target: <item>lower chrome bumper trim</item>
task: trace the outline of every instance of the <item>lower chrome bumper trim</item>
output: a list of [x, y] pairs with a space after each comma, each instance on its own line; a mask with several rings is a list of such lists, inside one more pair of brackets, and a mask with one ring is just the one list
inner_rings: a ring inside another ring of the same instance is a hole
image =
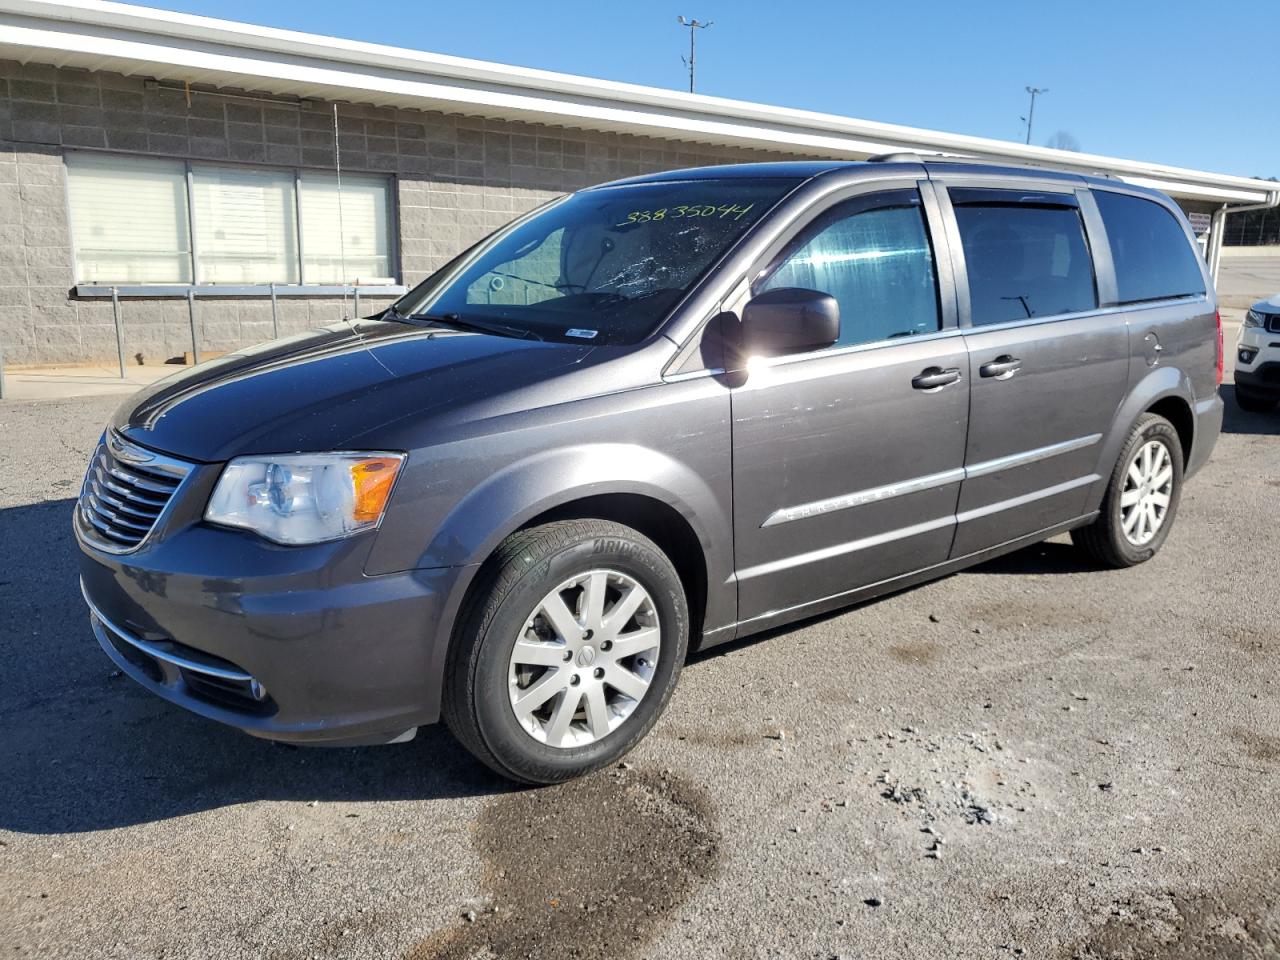
[[88, 596], [82, 578], [80, 582], [82, 595], [90, 611], [94, 630], [108, 630], [118, 638], [148, 656], [182, 670], [193, 673], [201, 674], [223, 680], [248, 684], [255, 679], [247, 673], [206, 664], [166, 651], [151, 643], [135, 636], [112, 621], [101, 612]]

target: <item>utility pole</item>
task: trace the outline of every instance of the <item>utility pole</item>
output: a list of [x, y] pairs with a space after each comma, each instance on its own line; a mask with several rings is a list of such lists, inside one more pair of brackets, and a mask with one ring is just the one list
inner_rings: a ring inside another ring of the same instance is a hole
[[713, 25], [713, 22], [701, 22], [696, 19], [687, 19], [682, 15], [677, 18], [679, 23], [690, 30], [690, 53], [687, 59], [682, 57], [683, 62], [687, 65], [689, 72], [689, 89], [692, 94], [695, 89], [696, 47], [696, 30], [708, 28]]
[[1030, 105], [1027, 117], [1021, 118], [1026, 124], [1026, 143], [1030, 145], [1034, 115], [1035, 101], [1037, 96], [1049, 92], [1048, 88], [1037, 88], [1030, 86], [1026, 86], [1026, 90], [1030, 96]]

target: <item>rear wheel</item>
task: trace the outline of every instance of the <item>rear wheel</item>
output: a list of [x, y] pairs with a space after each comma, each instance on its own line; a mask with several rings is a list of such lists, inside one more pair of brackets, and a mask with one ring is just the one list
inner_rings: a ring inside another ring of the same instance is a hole
[[1275, 409], [1278, 403], [1276, 399], [1263, 396], [1249, 392], [1237, 385], [1235, 389], [1235, 397], [1238, 405], [1246, 412], [1263, 413], [1269, 412]]
[[555, 783], [612, 763], [631, 749], [652, 727], [672, 693], [688, 647], [688, 613], [682, 585], [669, 559], [653, 542], [629, 527], [603, 520], [567, 520], [519, 531], [502, 544], [482, 574], [449, 660], [445, 718], [457, 738], [481, 760], [506, 777], [526, 783]]
[[1100, 563], [1113, 567], [1128, 567], [1147, 561], [1158, 551], [1167, 537], [1175, 517], [1180, 497], [1184, 467], [1181, 443], [1173, 424], [1156, 414], [1143, 414], [1131, 429], [1114, 469], [1097, 519], [1091, 525], [1072, 531], [1072, 541]]

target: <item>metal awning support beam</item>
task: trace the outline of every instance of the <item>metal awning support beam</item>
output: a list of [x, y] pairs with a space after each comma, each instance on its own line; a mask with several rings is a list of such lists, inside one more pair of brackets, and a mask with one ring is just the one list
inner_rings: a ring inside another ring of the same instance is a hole
[[1269, 194], [1265, 202], [1233, 206], [1224, 204], [1212, 213], [1206, 256], [1207, 263], [1215, 286], [1218, 278], [1225, 230], [1226, 217], [1231, 214], [1274, 208], [1280, 206], [1280, 189]]

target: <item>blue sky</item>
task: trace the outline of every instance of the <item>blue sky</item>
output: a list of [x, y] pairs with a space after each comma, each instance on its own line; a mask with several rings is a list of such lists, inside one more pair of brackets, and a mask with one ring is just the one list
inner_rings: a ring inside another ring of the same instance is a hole
[[703, 93], [1003, 139], [1023, 140], [1028, 84], [1050, 90], [1037, 103], [1033, 141], [1042, 144], [1058, 130], [1069, 132], [1085, 151], [1243, 175], [1280, 177], [1280, 77], [1272, 34], [1275, 0], [1231, 0], [1213, 5], [1182, 0], [1078, 0], [1069, 7], [1046, 0], [975, 2], [812, 0], [796, 7], [767, 0], [673, 0], [669, 3], [501, 0], [483, 2], [291, 0], [167, 0], [149, 5], [248, 22], [676, 89], [688, 86], [681, 55], [687, 51], [687, 34], [676, 22], [677, 13], [715, 23], [699, 33], [698, 90]]

